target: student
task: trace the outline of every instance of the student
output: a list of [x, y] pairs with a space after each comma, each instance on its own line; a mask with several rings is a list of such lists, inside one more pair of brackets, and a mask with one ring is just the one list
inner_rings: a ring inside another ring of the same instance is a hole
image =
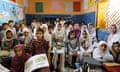
[[42, 29], [38, 28], [36, 32], [36, 35], [37, 39], [33, 40], [31, 44], [31, 51], [32, 55], [40, 54], [43, 53], [47, 54], [47, 51], [49, 47], [48, 43], [44, 38], [44, 33]]
[[11, 30], [10, 25], [9, 27], [8, 23], [3, 23], [2, 25], [2, 29], [0, 37], [1, 37], [1, 39], [6, 36], [6, 31]]
[[109, 49], [111, 49], [113, 42], [118, 42], [116, 41], [120, 42], [120, 34], [116, 25], [117, 24], [112, 24], [110, 27], [110, 31], [111, 31], [109, 36], [108, 37], [107, 41]]
[[75, 23], [73, 27], [74, 32], [75, 31], [77, 39], [78, 38], [79, 38], [81, 34], [80, 26], [79, 23]]
[[113, 61], [113, 57], [109, 52], [107, 43], [104, 41], [100, 41], [99, 44], [98, 48], [96, 48], [93, 52], [93, 58], [101, 62], [104, 62]]
[[36, 32], [38, 28], [41, 28], [42, 22], [38, 20], [37, 20], [34, 27], [33, 32], [33, 38], [36, 39]]
[[43, 29], [44, 33], [44, 39], [49, 43], [49, 47], [50, 47], [48, 51], [48, 59], [50, 63], [50, 55], [52, 44], [52, 35], [50, 33], [49, 35], [48, 28], [47, 24], [42, 24], [41, 28]]
[[89, 23], [88, 26], [88, 31], [90, 36], [92, 40], [92, 44], [95, 44], [93, 43], [97, 41], [96, 34], [96, 29], [92, 23]]
[[52, 36], [54, 29], [54, 25], [48, 25], [48, 30], [49, 34], [51, 34]]
[[[64, 44], [66, 40], [65, 39], [65, 33], [63, 28], [61, 24], [58, 24], [55, 31], [53, 35], [53, 46], [54, 48], [57, 44], [59, 42], [63, 44], [63, 48], [65, 45]], [[63, 58], [64, 54], [63, 53], [62, 60], [62, 65], [61, 72], [63, 72], [64, 68], [64, 56]], [[57, 53], [54, 53], [54, 57], [56, 54]], [[53, 50], [54, 50], [54, 49], [53, 48]]]
[[89, 34], [87, 30], [82, 30], [81, 33], [81, 37], [79, 39], [80, 45], [85, 42], [85, 44], [87, 47], [92, 46], [92, 41], [90, 37], [89, 38]]
[[13, 33], [13, 37], [16, 38], [17, 37], [16, 33], [16, 29], [14, 28], [14, 24], [13, 20], [9, 20], [8, 23]]
[[61, 24], [58, 24], [56, 27], [55, 31], [54, 32], [53, 37], [54, 43], [61, 42], [65, 42], [65, 32]]
[[29, 51], [30, 53], [30, 44], [32, 40], [32, 36], [30, 35], [30, 31], [28, 29], [24, 29], [23, 33], [24, 39], [23, 37], [24, 41], [24, 46], [28, 53]]
[[17, 45], [16, 45], [14, 50], [16, 54], [12, 59], [11, 72], [24, 72], [25, 64], [25, 63], [30, 57], [30, 55], [26, 53], [25, 54], [24, 45], [20, 44], [19, 44]]
[[6, 33], [6, 35], [7, 36], [3, 37], [1, 47], [2, 47], [1, 51], [0, 56], [5, 56], [3, 55], [8, 56], [14, 56], [13, 47], [14, 44], [13, 35], [12, 31], [8, 30]]
[[50, 35], [48, 31], [48, 27], [47, 24], [42, 24], [41, 28], [43, 29], [44, 33], [44, 39], [49, 42], [50, 47], [51, 47], [52, 35]]
[[21, 25], [20, 23], [20, 28], [18, 32], [18, 34], [21, 33], [23, 34], [23, 31], [28, 28], [26, 26], [23, 22]]
[[74, 31], [70, 31], [72, 32], [69, 32], [68, 39], [68, 43], [67, 41], [68, 47], [68, 52], [70, 63], [70, 64], [72, 67], [78, 58], [79, 60], [79, 52], [80, 54], [79, 50], [80, 52], [79, 43], [79, 39], [77, 39]]
[[60, 23], [61, 23], [63, 27], [65, 22], [66, 22], [64, 18], [65, 17], [61, 17]]
[[[46, 54], [47, 56], [47, 52], [49, 48], [49, 44], [48, 43], [44, 38], [44, 31], [42, 29], [38, 28], [36, 31], [36, 35], [37, 39], [32, 41], [31, 46], [31, 53], [32, 55], [41, 54]], [[35, 71], [36, 72], [50, 72], [49, 67], [44, 67], [46, 68], [42, 68]]]
[[19, 23], [15, 23], [16, 34], [17, 32], [17, 35], [20, 28], [20, 24]]
[[60, 24], [60, 19], [61, 18], [57, 17], [54, 22], [55, 25]]
[[111, 51], [110, 51], [114, 59], [114, 62], [116, 62], [120, 63], [120, 43], [119, 42], [115, 42], [112, 44], [112, 48]]

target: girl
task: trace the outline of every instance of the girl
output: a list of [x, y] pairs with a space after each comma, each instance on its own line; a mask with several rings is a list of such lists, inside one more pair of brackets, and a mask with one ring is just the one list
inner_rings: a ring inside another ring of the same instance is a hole
[[120, 63], [120, 43], [119, 42], [115, 42], [112, 44], [112, 48], [111, 51], [110, 51], [114, 59], [114, 61]]
[[16, 55], [13, 57], [12, 62], [11, 68], [11, 72], [24, 72], [24, 67], [25, 63], [28, 59], [30, 56], [29, 54], [25, 53], [24, 46], [25, 45], [19, 44], [17, 45], [16, 45], [14, 50], [15, 50]]
[[[57, 43], [59, 42], [63, 44], [63, 48], [64, 47], [65, 37], [65, 33], [63, 29], [61, 24], [59, 24], [56, 26], [56, 30], [53, 36], [53, 46], [55, 49], [53, 49], [54, 55], [54, 59], [57, 59], [57, 57], [59, 53], [56, 53], [56, 47]], [[60, 53], [60, 55], [62, 60], [60, 64], [61, 64], [60, 71], [63, 72], [64, 68], [64, 49], [61, 55]], [[56, 70], [56, 62], [53, 64], [55, 64], [54, 67]], [[59, 51], [59, 50], [58, 49], [58, 51]], [[61, 51], [61, 50], [60, 49], [60, 51]]]
[[88, 26], [88, 31], [90, 36], [92, 40], [92, 44], [95, 44], [93, 43], [97, 41], [96, 34], [96, 29], [92, 23], [89, 23]]
[[41, 28], [43, 29], [44, 33], [44, 38], [47, 42], [48, 40], [49, 45], [50, 49], [49, 47], [48, 54], [48, 59], [50, 63], [50, 55], [52, 44], [52, 35], [50, 33], [49, 35], [48, 28], [47, 24], [42, 24]]
[[12, 47], [13, 49], [14, 42], [13, 38], [13, 34], [11, 30], [7, 30], [9, 31], [6, 31], [6, 35], [7, 36], [3, 37], [2, 42], [1, 46], [2, 44], [1, 48], [2, 46], [2, 52], [1, 50], [0, 56], [5, 55], [10, 56], [14, 56], [14, 53]]
[[93, 52], [93, 58], [101, 62], [113, 61], [113, 56], [110, 54], [107, 46], [108, 46], [106, 42], [104, 41], [100, 41], [99, 44], [98, 48], [96, 48]]
[[75, 23], [73, 27], [75, 29], [73, 29], [75, 32], [77, 38], [79, 38], [81, 34], [80, 25], [77, 23]]
[[[86, 49], [87, 48], [88, 48], [93, 45], [92, 44], [91, 41], [92, 43], [90, 36], [89, 38], [89, 34], [87, 30], [82, 30], [81, 32], [81, 36], [79, 42], [80, 40], [80, 43], [81, 47], [83, 43], [83, 46], [85, 42]], [[81, 50], [83, 50], [82, 48]]]
[[24, 38], [23, 36], [24, 42], [24, 46], [27, 52], [30, 52], [30, 44], [32, 40], [32, 37], [29, 30], [27, 29], [26, 28], [23, 32], [23, 34]]
[[[75, 61], [77, 61], [75, 60], [80, 58], [78, 58], [79, 56], [79, 52], [80, 54], [79, 49], [80, 51], [79, 44], [79, 40], [77, 39], [74, 31], [70, 31], [72, 32], [69, 32], [68, 39], [68, 48], [69, 58], [71, 66], [74, 65]], [[75, 59], [74, 60], [74, 58], [75, 58]]]
[[[36, 31], [36, 35], [37, 39], [32, 41], [31, 46], [31, 54], [34, 55], [39, 54], [43, 54], [43, 53], [47, 55], [47, 52], [49, 48], [49, 44], [48, 43], [44, 38], [44, 31], [41, 29], [39, 27]], [[35, 72], [50, 72], [49, 67], [44, 67], [46, 68], [41, 68], [34, 71]]]

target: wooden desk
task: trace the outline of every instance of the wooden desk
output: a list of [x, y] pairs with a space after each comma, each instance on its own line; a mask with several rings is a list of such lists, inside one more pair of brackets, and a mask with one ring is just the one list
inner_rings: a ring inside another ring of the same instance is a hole
[[104, 63], [103, 66], [108, 72], [120, 72], [120, 64], [116, 63]]

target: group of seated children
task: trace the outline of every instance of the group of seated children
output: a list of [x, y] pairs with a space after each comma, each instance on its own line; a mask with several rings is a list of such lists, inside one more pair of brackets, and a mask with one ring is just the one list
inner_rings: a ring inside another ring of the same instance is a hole
[[[73, 23], [73, 21], [65, 21], [64, 18], [56, 18], [55, 22], [56, 23], [52, 24], [48, 21], [47, 21], [44, 23], [35, 19], [33, 19], [32, 24], [27, 26], [24, 21], [20, 24], [16, 23], [14, 28], [14, 22], [10, 20], [8, 23], [3, 23], [3, 28], [0, 33], [1, 44], [0, 48], [1, 48], [0, 52], [0, 56], [5, 56], [12, 57], [11, 70], [11, 72], [24, 72], [25, 62], [32, 56], [39, 54], [46, 54], [48, 58], [49, 64], [50, 62], [50, 67], [46, 67], [38, 69], [32, 72], [51, 72], [49, 71], [57, 72], [64, 72], [65, 70], [65, 63], [67, 59], [67, 61], [70, 67], [74, 66], [76, 62], [82, 64], [83, 60], [87, 57], [89, 58], [93, 58], [93, 59], [103, 63], [103, 62], [112, 61], [120, 63], [120, 44], [119, 40], [113, 41], [112, 40], [112, 44], [111, 48], [109, 48], [109, 43], [111, 43], [111, 42], [105, 41], [98, 41], [96, 35], [96, 29], [94, 25], [95, 24], [89, 23], [87, 26], [84, 22], [78, 23]], [[53, 66], [53, 70], [50, 70], [51, 66]], [[53, 56], [49, 55], [52, 54], [53, 54]], [[59, 65], [58, 63], [59, 61]]]

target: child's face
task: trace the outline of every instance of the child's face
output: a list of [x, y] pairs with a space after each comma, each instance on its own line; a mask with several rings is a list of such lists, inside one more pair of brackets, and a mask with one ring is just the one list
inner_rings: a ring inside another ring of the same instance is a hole
[[93, 25], [89, 25], [89, 29], [93, 29], [95, 27]]
[[15, 48], [16, 54], [17, 56], [21, 56], [22, 54], [22, 49], [20, 48]]
[[75, 32], [73, 32], [72, 34], [71, 32], [70, 38], [75, 38]]
[[44, 34], [40, 31], [35, 33], [37, 34], [36, 35], [37, 39], [42, 39], [43, 35]]
[[43, 27], [43, 31], [46, 32], [47, 28], [46, 30], [46, 27]]
[[7, 38], [12, 38], [12, 33], [10, 32], [9, 31], [6, 35]]
[[28, 36], [29, 34], [29, 32], [24, 32], [24, 36]]
[[62, 26], [60, 25], [58, 25], [58, 31], [62, 29]]
[[14, 25], [14, 23], [12, 21], [9, 25], [11, 26], [9, 27], [13, 27]]
[[86, 38], [87, 36], [87, 32], [86, 31], [82, 33], [84, 35], [82, 36]]
[[16, 24], [16, 27], [19, 28], [20, 26], [20, 24]]
[[74, 29], [80, 29], [80, 28], [79, 24], [74, 24]]
[[119, 53], [117, 52], [120, 52], [120, 48], [119, 44], [115, 44], [114, 43], [113, 48], [115, 51], [115, 52]]
[[105, 52], [107, 48], [107, 45], [106, 44], [102, 44], [100, 47], [101, 51]]
[[117, 29], [115, 26], [111, 26], [111, 31], [112, 33], [116, 33]]

